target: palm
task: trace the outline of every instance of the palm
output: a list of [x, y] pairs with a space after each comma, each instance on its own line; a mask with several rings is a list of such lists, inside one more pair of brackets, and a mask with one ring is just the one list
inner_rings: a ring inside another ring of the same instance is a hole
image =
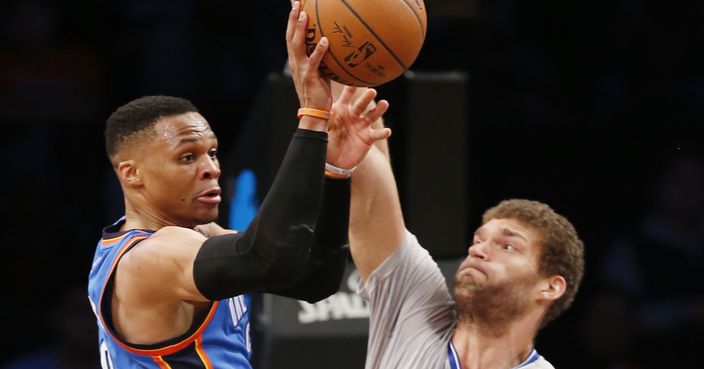
[[329, 131], [329, 141], [327, 153], [327, 161], [336, 166], [347, 169], [354, 167], [362, 161], [376, 140], [385, 139], [391, 132], [387, 129], [372, 129], [372, 124], [381, 117], [388, 107], [388, 103], [382, 100], [372, 109], [365, 114], [362, 114], [376, 94], [374, 90], [368, 90], [355, 99], [356, 88], [346, 86], [341, 95], [333, 105], [332, 110], [333, 117]]

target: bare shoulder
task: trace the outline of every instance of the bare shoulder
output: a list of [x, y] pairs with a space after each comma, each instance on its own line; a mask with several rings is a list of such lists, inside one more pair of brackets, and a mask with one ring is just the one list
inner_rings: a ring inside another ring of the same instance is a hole
[[191, 229], [181, 227], [169, 226], [156, 231], [153, 235], [136, 245], [133, 250], [126, 254], [121, 263], [144, 262], [152, 261], [157, 262], [167, 260], [173, 257], [177, 257], [184, 252], [188, 253], [189, 250], [198, 249], [205, 240], [205, 236]]
[[[192, 317], [182, 314], [190, 309], [193, 301], [207, 301], [204, 297], [198, 293], [192, 278], [192, 263], [206, 237], [191, 229], [176, 227], [166, 227], [156, 231], [153, 235], [137, 244], [122, 257], [116, 267], [112, 302], [113, 322], [117, 331], [133, 342], [155, 342], [177, 335], [185, 331], [192, 322]], [[143, 327], [151, 327], [147, 331]]]
[[190, 276], [191, 267], [198, 251], [205, 240], [205, 236], [191, 229], [179, 227], [164, 227], [156, 232], [151, 236], [138, 244], [124, 256], [118, 265], [117, 278], [133, 282], [139, 281], [138, 285], [148, 290], [152, 288], [160, 289], [164, 287], [164, 283], [171, 281], [170, 285]]
[[158, 246], [166, 248], [173, 247], [187, 246], [192, 243], [202, 244], [207, 237], [203, 234], [192, 229], [175, 226], [168, 226], [160, 229], [151, 236], [148, 240]]

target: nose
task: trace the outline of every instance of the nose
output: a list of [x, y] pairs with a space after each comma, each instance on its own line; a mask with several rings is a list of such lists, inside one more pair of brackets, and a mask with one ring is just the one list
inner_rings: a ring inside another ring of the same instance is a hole
[[468, 252], [469, 256], [477, 258], [484, 260], [488, 259], [488, 255], [486, 247], [486, 242], [479, 242], [474, 244], [469, 247]]
[[200, 178], [205, 180], [218, 179], [221, 174], [219, 163], [216, 159], [206, 155], [201, 168]]

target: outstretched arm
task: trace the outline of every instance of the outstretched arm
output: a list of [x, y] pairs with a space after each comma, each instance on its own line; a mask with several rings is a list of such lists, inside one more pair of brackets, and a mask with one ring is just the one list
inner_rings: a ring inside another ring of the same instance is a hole
[[[307, 140], [306, 147], [316, 147], [316, 154], [307, 158], [289, 159], [295, 140], [289, 149], [279, 172], [257, 215], [241, 237], [236, 239], [238, 249], [252, 250], [244, 254], [237, 252], [240, 261], [244, 255], [251, 256], [235, 267], [218, 253], [213, 253], [208, 259], [213, 265], [230, 264], [229, 268], [222, 266], [222, 274], [227, 269], [232, 276], [231, 281], [248, 281], [251, 289], [266, 292], [275, 292], [293, 285], [308, 274], [309, 255], [317, 233], [315, 229], [318, 221], [323, 192], [323, 170], [325, 158], [325, 144], [320, 148], [321, 139], [326, 142], [327, 119], [303, 114], [300, 118], [299, 129], [295, 136]], [[327, 39], [322, 38], [309, 57], [306, 53], [305, 34], [307, 15], [301, 11], [299, 2], [293, 2], [286, 32], [286, 36], [289, 64], [301, 107], [323, 111], [330, 111], [332, 104], [330, 82], [319, 75], [318, 68], [323, 55], [327, 49]], [[225, 297], [232, 292], [230, 287], [223, 288], [224, 283], [217, 283], [210, 288], [209, 296]], [[198, 283], [198, 270], [208, 270], [199, 266], [197, 258], [194, 272], [199, 288], [207, 283]], [[206, 254], [209, 241], [204, 244], [200, 254]], [[256, 270], [266, 270], [271, 272], [262, 276]], [[291, 191], [308, 196], [291, 196]], [[296, 168], [289, 172], [286, 168]]]
[[[351, 109], [335, 115], [329, 135], [330, 147], [336, 147], [338, 144], [352, 140], [359, 145], [369, 145], [370, 151], [357, 167], [352, 177], [349, 234], [350, 250], [356, 266], [363, 280], [394, 251], [402, 241], [405, 234], [405, 227], [395, 180], [389, 159], [387, 138], [392, 134], [388, 128], [384, 128], [383, 121], [377, 109], [381, 108], [384, 113], [388, 107], [388, 102], [381, 100], [377, 103], [372, 102], [377, 93], [372, 89], [357, 89], [345, 87], [340, 90], [341, 98], [351, 101]], [[355, 139], [355, 135], [350, 131], [358, 121], [358, 117], [365, 117], [368, 130], [374, 133], [375, 140]], [[333, 84], [333, 93], [340, 87]]]
[[405, 232], [405, 226], [395, 180], [388, 156], [375, 146], [357, 169], [352, 180], [352, 188], [349, 237], [352, 257], [362, 279], [366, 279], [372, 271], [378, 267], [384, 260], [394, 252], [404, 238]]
[[292, 286], [287, 288], [269, 291], [278, 295], [314, 303], [323, 299], [337, 292], [342, 280], [348, 256], [347, 235], [349, 216], [350, 182], [348, 178], [343, 180], [326, 178], [325, 181], [322, 205], [316, 226], [309, 259], [303, 278]]
[[360, 89], [344, 86], [332, 82], [332, 92], [336, 99], [333, 109], [334, 117], [330, 124], [327, 160], [347, 170], [357, 166], [352, 179], [352, 196], [350, 204], [350, 180], [326, 178], [322, 205], [316, 228], [312, 251], [305, 278], [291, 287], [270, 292], [289, 297], [314, 302], [322, 299], [337, 291], [343, 274], [347, 253], [347, 236], [349, 219], [349, 241], [354, 261], [363, 278], [369, 274], [394, 251], [404, 237], [404, 224], [394, 178], [389, 159], [387, 139], [392, 132], [384, 127], [381, 117], [388, 107], [388, 102], [382, 100], [375, 104], [373, 100], [377, 93], [372, 89]]
[[[165, 227], [126, 254], [117, 273], [118, 286], [123, 278], [138, 280], [136, 295], [146, 297], [158, 295], [165, 301], [182, 300], [198, 301], [214, 300], [239, 294], [246, 291], [264, 291], [289, 286], [300, 278], [307, 263], [323, 195], [323, 177], [327, 144], [327, 120], [303, 115], [274, 182], [257, 215], [245, 232], [208, 238], [192, 230], [175, 227]], [[290, 13], [286, 33], [290, 64], [301, 106], [329, 111], [333, 105], [329, 82], [318, 75], [318, 66], [327, 48], [326, 39], [322, 39], [310, 56], [306, 55], [304, 38], [306, 17], [300, 10], [300, 3], [294, 2]], [[134, 302], [133, 295], [126, 298]]]
[[[341, 282], [348, 254], [348, 231], [350, 204], [350, 179], [343, 176], [328, 173], [326, 177], [322, 204], [316, 228], [311, 255], [308, 266], [306, 277], [294, 286], [285, 290], [275, 291], [276, 294], [307, 301], [312, 303], [323, 299], [338, 291]], [[332, 90], [335, 100], [332, 111], [333, 117], [329, 129], [330, 135], [337, 138], [328, 144], [327, 153], [327, 162], [340, 168], [349, 169], [356, 167], [375, 143], [385, 139], [392, 133], [386, 128], [372, 128], [371, 124], [380, 118], [388, 107], [388, 103], [384, 101], [362, 114], [375, 96], [375, 91], [371, 90], [359, 95], [356, 88], [344, 87], [332, 81]]]

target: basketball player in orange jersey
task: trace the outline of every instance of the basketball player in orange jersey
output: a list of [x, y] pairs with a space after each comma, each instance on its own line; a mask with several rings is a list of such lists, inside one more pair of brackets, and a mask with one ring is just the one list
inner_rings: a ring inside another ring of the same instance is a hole
[[[359, 292], [370, 304], [370, 326], [366, 369], [507, 369], [511, 368], [542, 369], [554, 367], [534, 349], [534, 338], [538, 330], [568, 308], [574, 298], [583, 275], [583, 244], [570, 222], [545, 204], [524, 200], [507, 200], [486, 211], [455, 277], [454, 294], [448, 291], [444, 278], [435, 262], [405, 226], [386, 140], [376, 142], [352, 176], [352, 193], [349, 238], [352, 257], [361, 277]], [[349, 117], [337, 114], [332, 126], [347, 126], [341, 120]], [[334, 130], [330, 132], [331, 145], [339, 138]], [[383, 126], [381, 119], [372, 125], [378, 129]]]
[[[217, 155], [218, 140], [205, 119], [189, 101], [175, 97], [153, 96], [137, 99], [119, 108], [109, 117], [105, 134], [107, 151], [124, 192], [126, 215], [106, 230], [97, 246], [89, 279], [89, 300], [98, 319], [100, 356], [103, 368], [251, 368], [248, 315], [244, 292], [270, 292], [314, 302], [336, 292], [344, 269], [350, 181], [347, 174], [366, 154], [372, 142], [387, 137], [390, 132], [385, 129], [371, 129], [369, 125], [384, 113], [385, 104], [363, 116], [347, 114], [350, 123], [332, 146], [327, 144], [328, 121], [333, 102], [329, 81], [318, 75], [318, 65], [327, 48], [327, 39], [321, 40], [309, 58], [306, 54], [304, 37], [307, 18], [296, 1], [290, 13], [286, 34], [290, 68], [300, 102], [298, 126], [273, 185], [248, 229], [241, 233], [227, 231], [212, 223], [217, 217], [221, 194], [218, 182], [221, 173]], [[371, 102], [374, 94], [365, 94], [367, 100], [353, 106], [349, 98], [354, 90], [350, 88], [334, 105], [337, 112], [352, 111]]]

